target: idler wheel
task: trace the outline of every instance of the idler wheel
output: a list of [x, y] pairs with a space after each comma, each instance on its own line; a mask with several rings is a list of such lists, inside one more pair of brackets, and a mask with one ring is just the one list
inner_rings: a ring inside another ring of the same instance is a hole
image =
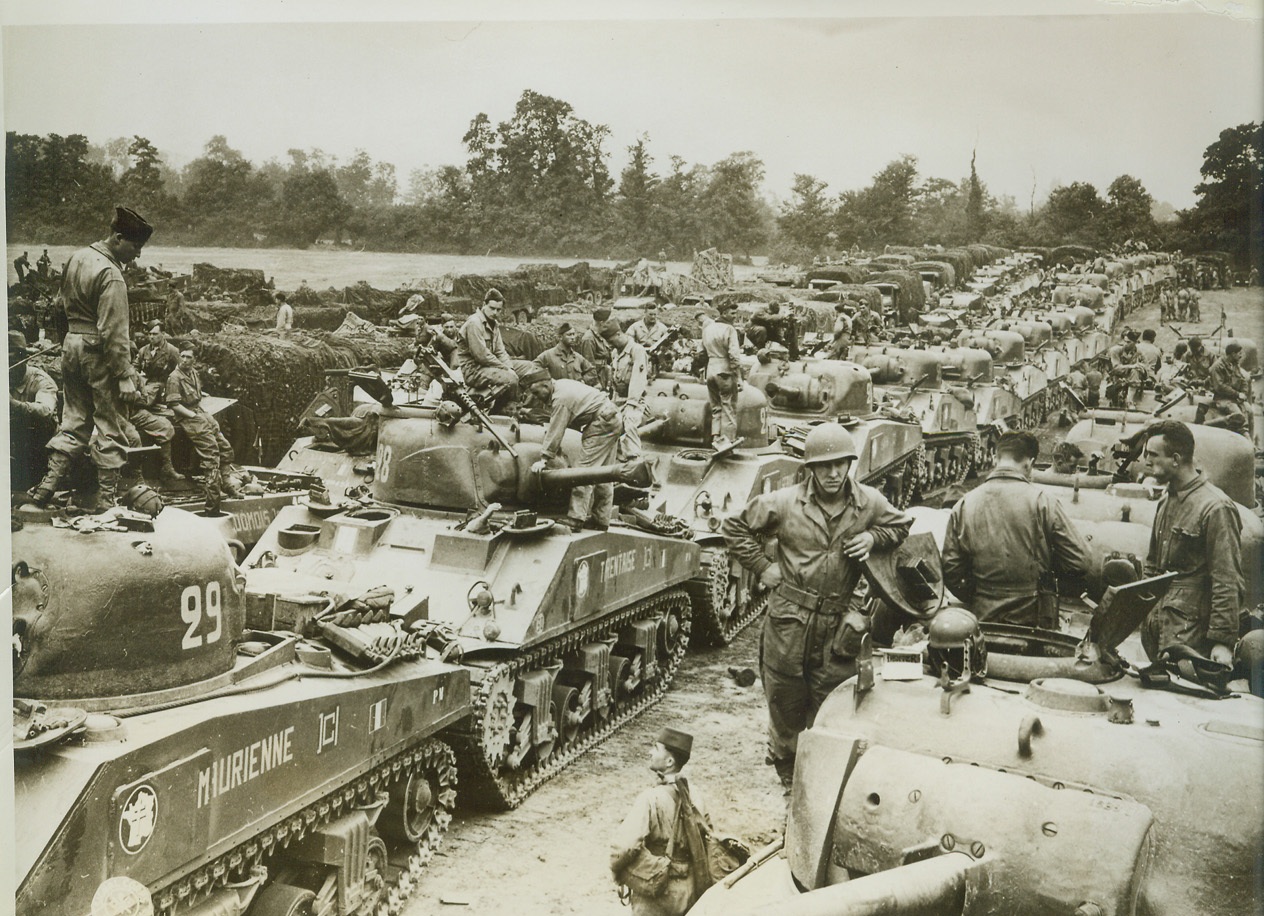
[[249, 916], [311, 916], [315, 894], [308, 890], [277, 882], [271, 882], [258, 894], [249, 910]]

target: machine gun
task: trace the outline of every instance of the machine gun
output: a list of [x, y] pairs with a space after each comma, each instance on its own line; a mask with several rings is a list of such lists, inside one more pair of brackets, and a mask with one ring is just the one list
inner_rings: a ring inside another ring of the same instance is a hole
[[461, 416], [468, 414], [478, 421], [511, 456], [517, 458], [517, 453], [512, 444], [505, 438], [486, 413], [474, 400], [466, 386], [457, 378], [453, 369], [449, 367], [437, 350], [430, 344], [418, 344], [415, 352], [441, 386], [444, 400], [451, 402], [461, 408]]

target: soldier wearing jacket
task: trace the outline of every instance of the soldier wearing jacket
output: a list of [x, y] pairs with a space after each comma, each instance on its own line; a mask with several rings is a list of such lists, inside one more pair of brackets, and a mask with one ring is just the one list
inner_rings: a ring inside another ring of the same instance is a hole
[[[677, 818], [678, 788], [686, 783], [681, 771], [691, 756], [692, 735], [671, 728], [663, 728], [650, 754], [650, 768], [657, 778], [658, 784], [640, 793], [611, 841], [611, 870], [617, 884], [624, 884], [626, 868], [644, 849], [655, 856], [666, 856], [670, 842], [672, 862], [666, 883], [661, 893], [651, 897], [632, 892], [630, 902], [633, 916], [683, 916], [697, 899], [695, 873], [698, 863], [693, 863]], [[689, 797], [710, 828], [709, 818], [695, 788], [689, 784]]]
[[1245, 592], [1241, 543], [1241, 521], [1235, 503], [1194, 468], [1194, 438], [1187, 425], [1171, 420], [1155, 423], [1147, 430], [1144, 451], [1147, 473], [1166, 489], [1157, 509], [1146, 562], [1147, 576], [1171, 571], [1179, 574], [1142, 626], [1142, 646], [1153, 660], [1161, 650], [1175, 644], [1183, 644], [1220, 662], [1231, 664], [1239, 632]]
[[1242, 346], [1236, 341], [1230, 341], [1225, 347], [1223, 354], [1211, 365], [1208, 375], [1208, 383], [1214, 398], [1213, 409], [1216, 414], [1237, 422], [1230, 425], [1240, 425], [1246, 422], [1245, 405], [1249, 397], [1249, 384], [1239, 365]]
[[179, 354], [179, 364], [166, 379], [165, 400], [175, 415], [175, 423], [189, 438], [200, 460], [206, 510], [209, 515], [218, 513], [222, 495], [226, 492], [230, 498], [238, 498], [242, 495], [232, 480], [224, 476], [224, 472], [231, 471], [235, 457], [231, 445], [223, 435], [215, 418], [205, 411], [201, 405], [203, 395], [192, 349], [184, 349]]
[[1029, 481], [1039, 447], [1037, 438], [1028, 431], [1003, 433], [997, 444], [997, 465], [983, 483], [956, 503], [951, 512], [943, 544], [942, 562], [944, 582], [980, 620], [1056, 629], [1057, 604], [1054, 574], [1084, 578], [1089, 566], [1087, 546], [1059, 502]]
[[[729, 550], [745, 568], [756, 574], [765, 588], [771, 589], [762, 637], [762, 676], [769, 709], [769, 759], [787, 787], [792, 777], [798, 734], [810, 726], [817, 710], [831, 690], [856, 672], [856, 654], [870, 621], [852, 599], [871, 549], [895, 547], [906, 538], [913, 519], [893, 507], [880, 491], [852, 480], [848, 475], [858, 454], [850, 434], [836, 422], [814, 427], [805, 440], [804, 462], [810, 472], [807, 481], [753, 498], [741, 513], [726, 519], [722, 528]], [[761, 542], [762, 537], [777, 537], [776, 560], [768, 558]]]
[[126, 409], [122, 399], [135, 393], [130, 350], [129, 301], [122, 268], [137, 259], [154, 229], [131, 209], [118, 207], [110, 226], [112, 232], [104, 239], [74, 253], [67, 263], [59, 294], [64, 305], [68, 327], [62, 351], [63, 413], [58, 433], [48, 442], [49, 462], [47, 473], [31, 494], [37, 505], [48, 505], [74, 459], [88, 450], [97, 471], [99, 491], [95, 508], [106, 509], [115, 505], [120, 472], [126, 461]]

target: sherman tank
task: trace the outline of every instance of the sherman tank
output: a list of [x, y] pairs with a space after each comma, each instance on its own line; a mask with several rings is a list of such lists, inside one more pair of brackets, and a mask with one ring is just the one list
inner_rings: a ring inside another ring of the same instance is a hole
[[1043, 425], [1052, 410], [1048, 378], [1043, 367], [1031, 363], [1027, 358], [1026, 343], [1022, 334], [1015, 330], [996, 327], [965, 329], [958, 335], [957, 346], [984, 349], [991, 353], [994, 361], [994, 376], [998, 384], [1009, 389], [1021, 400], [1022, 406], [1018, 424], [1025, 429]]
[[[770, 846], [704, 896], [690, 913], [795, 916], [810, 914], [1030, 914], [1034, 916], [1172, 916], [1189, 913], [1224, 915], [1256, 912], [1259, 850], [1264, 839], [1264, 701], [1249, 695], [1195, 688], [1186, 693], [1144, 687], [1120, 659], [1131, 650], [1129, 635], [1166, 587], [1161, 578], [1108, 589], [1084, 636], [977, 622], [950, 606], [931, 624], [929, 641], [879, 653], [827, 698], [810, 729], [800, 735], [784, 844]], [[1146, 679], [1145, 683], [1185, 689], [1181, 676]], [[932, 591], [923, 609], [940, 607]], [[902, 576], [884, 580], [896, 592]]]
[[420, 594], [404, 615], [354, 597], [345, 601], [328, 596], [282, 626], [256, 626], [248, 619], [242, 578], [228, 545], [213, 524], [170, 506], [154, 517], [120, 510], [56, 528], [45, 513], [20, 509], [21, 529], [13, 532], [13, 731], [16, 826], [17, 914], [159, 914], [163, 916], [283, 916], [396, 913], [447, 827], [456, 796], [455, 755], [438, 733], [470, 715], [469, 672], [437, 658], [445, 639]]
[[924, 488], [927, 462], [921, 427], [910, 412], [899, 416], [893, 411], [879, 411], [874, 404], [873, 383], [869, 371], [853, 362], [811, 358], [792, 362], [769, 356], [752, 366], [746, 382], [768, 396], [770, 413], [779, 430], [783, 445], [793, 454], [801, 455], [803, 438], [811, 424], [832, 420], [843, 423], [855, 439], [859, 455], [852, 472], [858, 480], [881, 489], [896, 506], [907, 506]]
[[[487, 807], [513, 807], [544, 781], [663, 695], [686, 649], [692, 627], [688, 583], [699, 576], [698, 550], [682, 523], [635, 511], [605, 531], [574, 531], [561, 524], [572, 488], [616, 481], [635, 500], [649, 485], [648, 465], [534, 469], [542, 453], [543, 427], [485, 415], [450, 378], [447, 398], [435, 406], [395, 406], [379, 380], [361, 379], [380, 398], [371, 484], [359, 501], [308, 502], [284, 509], [245, 561], [247, 606], [257, 609], [301, 604], [322, 593], [390, 588], [393, 610], [403, 613], [421, 594], [429, 594], [428, 618], [446, 626], [472, 680], [472, 716], [452, 737], [469, 800]], [[571, 432], [562, 446], [568, 456], [578, 455], [578, 434]]]
[[926, 489], [941, 489], [962, 482], [984, 457], [973, 393], [968, 388], [944, 383], [943, 370], [949, 359], [942, 349], [916, 349], [884, 345], [853, 347], [850, 355], [869, 371], [879, 400], [891, 404], [894, 409], [912, 414], [921, 425], [927, 461]]
[[645, 397], [647, 407], [642, 434], [643, 456], [654, 464], [655, 481], [647, 496], [647, 506], [687, 521], [701, 552], [700, 576], [687, 584], [693, 596], [693, 641], [705, 645], [725, 645], [762, 611], [766, 597], [753, 576], [730, 557], [719, 529], [724, 517], [741, 511], [753, 496], [795, 483], [802, 463], [786, 453], [768, 450], [777, 440], [771, 429], [768, 396], [749, 385], [743, 385], [738, 396], [737, 425], [739, 447], [718, 455], [711, 447], [709, 396], [705, 385], [690, 375], [665, 374], [650, 382]]

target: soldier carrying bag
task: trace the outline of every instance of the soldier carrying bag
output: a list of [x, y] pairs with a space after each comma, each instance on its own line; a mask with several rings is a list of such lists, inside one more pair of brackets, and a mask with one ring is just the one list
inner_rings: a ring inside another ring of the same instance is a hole
[[655, 855], [642, 845], [636, 856], [624, 868], [621, 875], [622, 882], [636, 895], [642, 897], [655, 897], [660, 895], [664, 889], [669, 878], [676, 836], [679, 830], [683, 807], [688, 793], [679, 789], [676, 810], [673, 820], [673, 826], [664, 855]]
[[707, 889], [727, 876], [747, 861], [751, 854], [750, 848], [737, 838], [718, 835], [708, 829], [706, 822], [689, 797], [687, 784], [682, 780], [677, 783], [685, 804], [681, 813], [681, 821], [690, 855], [694, 887], [693, 895], [695, 900]]

